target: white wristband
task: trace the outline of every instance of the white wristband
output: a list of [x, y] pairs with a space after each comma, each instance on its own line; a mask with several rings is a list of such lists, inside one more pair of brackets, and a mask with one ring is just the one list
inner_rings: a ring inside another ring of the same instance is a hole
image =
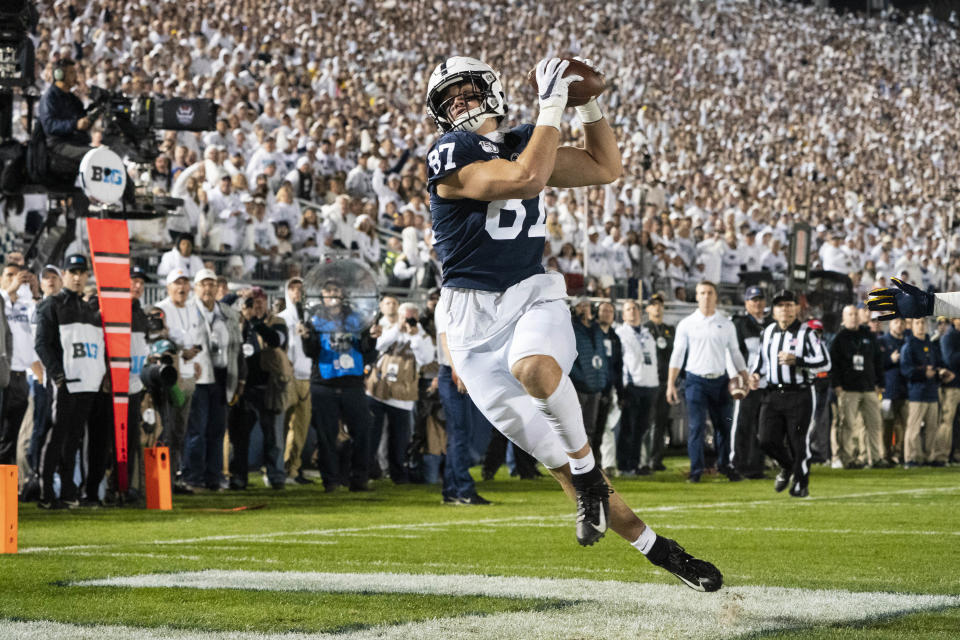
[[584, 105], [576, 107], [576, 110], [580, 119], [583, 124], [588, 124], [599, 121], [603, 118], [603, 114], [600, 108], [596, 96]]
[[951, 319], [956, 318], [960, 318], [960, 292], [951, 292], [947, 293], [935, 293], [934, 309], [932, 314], [934, 317], [943, 316]]
[[536, 122], [536, 126], [550, 126], [556, 128], [559, 132], [563, 111], [563, 107], [559, 106], [549, 106], [541, 108]]

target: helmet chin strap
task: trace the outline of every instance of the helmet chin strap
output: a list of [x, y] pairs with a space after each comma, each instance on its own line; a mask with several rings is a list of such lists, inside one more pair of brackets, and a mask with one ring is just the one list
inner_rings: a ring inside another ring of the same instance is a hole
[[457, 118], [452, 127], [452, 130], [457, 130], [475, 132], [484, 123], [487, 118], [482, 116], [488, 113], [485, 106], [480, 106], [469, 111]]

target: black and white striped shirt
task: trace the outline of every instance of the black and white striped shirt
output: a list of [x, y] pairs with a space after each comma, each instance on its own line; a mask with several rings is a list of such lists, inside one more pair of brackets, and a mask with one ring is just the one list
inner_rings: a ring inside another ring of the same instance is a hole
[[[752, 373], [758, 374], [766, 385], [775, 387], [780, 385], [793, 386], [811, 384], [817, 373], [828, 371], [832, 365], [827, 351], [817, 335], [798, 319], [783, 331], [775, 321], [763, 330], [759, 354], [752, 366]], [[796, 363], [792, 365], [778, 364], [778, 355], [781, 351], [796, 355]]]

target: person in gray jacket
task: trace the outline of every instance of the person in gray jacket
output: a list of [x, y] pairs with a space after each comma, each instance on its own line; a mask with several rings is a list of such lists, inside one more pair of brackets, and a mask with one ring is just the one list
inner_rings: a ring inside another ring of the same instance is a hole
[[223, 462], [223, 442], [225, 430], [227, 404], [234, 405], [243, 393], [246, 375], [246, 363], [241, 350], [243, 342], [240, 320], [236, 311], [232, 307], [216, 300], [216, 275], [212, 270], [202, 269], [194, 278], [194, 300], [187, 302], [190, 326], [189, 332], [193, 340], [199, 370], [191, 405], [184, 452], [183, 479], [192, 490], [219, 490], [221, 486]]

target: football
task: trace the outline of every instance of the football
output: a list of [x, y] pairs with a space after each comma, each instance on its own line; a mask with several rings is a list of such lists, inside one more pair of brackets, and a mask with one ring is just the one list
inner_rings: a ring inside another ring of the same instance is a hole
[[728, 384], [728, 389], [732, 398], [735, 400], [741, 400], [746, 397], [749, 392], [749, 389], [741, 385], [739, 378], [732, 378]]
[[[570, 57], [561, 58], [570, 62], [564, 73], [564, 77], [572, 74], [582, 76], [583, 80], [572, 83], [569, 88], [567, 106], [574, 107], [583, 105], [593, 98], [599, 95], [605, 90], [606, 86], [604, 75], [585, 63]], [[538, 88], [536, 78], [536, 66], [528, 72], [527, 80], [536, 92]]]

